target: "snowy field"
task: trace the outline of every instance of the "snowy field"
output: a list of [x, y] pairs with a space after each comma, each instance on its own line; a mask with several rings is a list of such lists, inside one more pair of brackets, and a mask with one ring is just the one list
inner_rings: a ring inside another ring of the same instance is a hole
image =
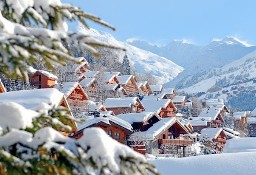
[[192, 157], [182, 158], [150, 158], [149, 161], [155, 165], [161, 175], [172, 175], [176, 174], [181, 175], [256, 175], [256, 152], [245, 152], [243, 153], [227, 153], [212, 155], [205, 155]]

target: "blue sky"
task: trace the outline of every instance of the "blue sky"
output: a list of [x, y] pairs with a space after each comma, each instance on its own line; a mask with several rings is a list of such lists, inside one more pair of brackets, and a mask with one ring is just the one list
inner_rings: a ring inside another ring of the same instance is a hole
[[118, 40], [125, 40], [129, 38], [137, 38], [149, 41], [155, 43], [167, 43], [175, 39], [179, 40], [183, 39], [196, 44], [203, 45], [208, 43], [215, 38], [222, 38], [226, 36], [233, 36], [255, 45], [256, 43], [256, 0], [156, 0], [89, 0], [65, 0], [62, 2], [68, 2], [82, 8], [87, 12], [94, 14], [116, 27], [116, 32], [112, 32], [96, 25], [90, 25], [95, 29], [107, 31], [115, 36]]

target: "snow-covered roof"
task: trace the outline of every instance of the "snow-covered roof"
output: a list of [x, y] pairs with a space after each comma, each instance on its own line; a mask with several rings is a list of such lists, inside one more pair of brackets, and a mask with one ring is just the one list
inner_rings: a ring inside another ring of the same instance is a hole
[[111, 108], [126, 107], [131, 107], [131, 106], [136, 104], [136, 103], [139, 99], [136, 97], [125, 97], [123, 98], [108, 98], [105, 100], [105, 104], [106, 108]]
[[234, 116], [235, 120], [240, 120], [243, 116], [246, 117], [246, 112], [244, 111], [242, 112], [234, 112], [233, 114], [233, 118]]
[[151, 90], [154, 92], [161, 92], [163, 88], [163, 86], [161, 85], [150, 85]]
[[253, 111], [251, 113], [252, 116], [256, 116], [256, 106]]
[[116, 91], [120, 86], [117, 84], [105, 84], [104, 87], [105, 90], [114, 91]]
[[200, 139], [200, 140], [204, 138], [204, 137], [208, 137], [210, 139], [216, 139], [217, 137], [223, 130], [222, 128], [205, 128], [201, 130]]
[[160, 109], [167, 107], [168, 104], [172, 102], [171, 101], [170, 99], [144, 99], [143, 98], [142, 103], [145, 109], [145, 112], [154, 112], [158, 113], [162, 110]]
[[176, 96], [172, 99], [173, 103], [180, 103], [184, 102], [186, 97], [184, 96]]
[[80, 82], [81, 86], [87, 88], [85, 87], [89, 87], [92, 83], [96, 81], [96, 79], [94, 78], [86, 78], [88, 77], [85, 78]]
[[81, 124], [78, 123], [77, 126], [78, 124], [78, 131], [82, 130], [86, 128], [101, 122], [105, 123], [109, 125], [112, 124], [109, 122], [112, 122], [130, 131], [132, 131], [133, 128], [132, 128], [131, 124], [115, 116], [109, 115], [102, 115], [101, 113], [100, 117], [96, 117], [91, 119], [88, 119], [85, 123]]
[[212, 107], [205, 108], [204, 107], [198, 117], [211, 117], [212, 120], [215, 120], [217, 118], [221, 111], [221, 108], [217, 107], [216, 107], [210, 106]]
[[151, 126], [147, 131], [141, 132], [146, 135], [146, 138], [152, 140], [162, 132], [173, 125], [176, 121], [177, 122], [176, 118], [172, 117], [174, 118], [164, 118], [159, 121]]
[[227, 127], [223, 127], [223, 129], [226, 134], [229, 133], [230, 133], [235, 136], [239, 136], [241, 134], [237, 131], [236, 131], [233, 129]]
[[256, 152], [256, 138], [254, 137], [243, 137], [241, 138], [235, 138], [227, 140], [227, 141], [224, 148], [223, 152], [227, 153], [244, 152]]
[[117, 78], [119, 82], [119, 84], [123, 85], [127, 84], [129, 80], [134, 76], [132, 75], [124, 75], [120, 76], [117, 76]]
[[99, 73], [99, 71], [87, 71], [83, 73], [86, 78], [95, 78]]
[[64, 98], [64, 94], [62, 93], [58, 90], [54, 88], [45, 88], [43, 89], [37, 89], [27, 90], [13, 91], [4, 93], [0, 93], [0, 103], [14, 102], [19, 104], [23, 106], [28, 109], [30, 109], [37, 110], [37, 109], [40, 104], [44, 103], [48, 104], [52, 106], [58, 106], [63, 98]]
[[136, 122], [144, 122], [148, 120], [153, 116], [154, 116], [154, 115], [159, 117], [160, 118], [156, 113], [152, 112], [143, 112], [139, 113], [134, 113], [120, 114], [116, 116], [126, 121], [131, 124], [135, 123]]
[[102, 82], [108, 82], [115, 77], [116, 77], [121, 73], [119, 72], [104, 72], [102, 78]]
[[256, 117], [247, 117], [247, 124], [256, 124]]
[[78, 82], [63, 82], [62, 85], [61, 84], [58, 88], [61, 92], [65, 94], [66, 97], [68, 97], [72, 92], [79, 84]]
[[212, 117], [191, 117], [188, 119], [192, 126], [207, 126], [207, 123], [212, 121], [211, 118]]
[[38, 72], [44, 75], [49, 78], [52, 78], [56, 80], [59, 78], [57, 76], [47, 71], [43, 70], [38, 70], [35, 72]]

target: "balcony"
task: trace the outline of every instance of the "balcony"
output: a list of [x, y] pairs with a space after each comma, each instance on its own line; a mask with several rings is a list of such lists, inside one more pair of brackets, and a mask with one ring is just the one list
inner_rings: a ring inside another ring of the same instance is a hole
[[163, 144], [170, 145], [185, 146], [188, 146], [192, 144], [193, 142], [192, 140], [188, 139], [184, 140], [186, 139], [159, 139], [158, 141], [159, 145]]

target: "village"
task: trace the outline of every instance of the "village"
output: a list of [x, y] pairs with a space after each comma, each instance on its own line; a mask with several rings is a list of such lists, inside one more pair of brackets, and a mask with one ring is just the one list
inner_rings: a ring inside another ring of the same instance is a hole
[[95, 127], [101, 128], [111, 137], [121, 143], [127, 145], [136, 151], [144, 155], [149, 154], [158, 156], [185, 157], [206, 154], [213, 154], [222, 153], [228, 139], [243, 137], [256, 137], [256, 110], [252, 111], [233, 111], [226, 106], [224, 100], [220, 99], [209, 99], [199, 100], [180, 95], [176, 89], [172, 88], [165, 88], [161, 85], [151, 84], [147, 81], [137, 81], [135, 75], [123, 75], [119, 72], [110, 72], [90, 71], [90, 66], [84, 57], [78, 57], [79, 63], [70, 63], [56, 74], [43, 70], [32, 69], [29, 73], [29, 79], [30, 87], [21, 86], [18, 90], [12, 88], [18, 86], [17, 82], [3, 77], [0, 82], [0, 103], [14, 102], [23, 106], [28, 109], [36, 110], [40, 110], [40, 106], [47, 104], [53, 107], [63, 107], [68, 110], [70, 115], [76, 119], [69, 125], [73, 130], [69, 133], [61, 133], [67, 137], [78, 139], [83, 136], [83, 132], [86, 128]]

